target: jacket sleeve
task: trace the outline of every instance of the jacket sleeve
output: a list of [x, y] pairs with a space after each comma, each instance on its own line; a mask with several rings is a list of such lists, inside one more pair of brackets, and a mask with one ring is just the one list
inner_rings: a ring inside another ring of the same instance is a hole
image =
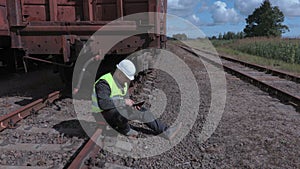
[[108, 83], [104, 80], [100, 80], [96, 85], [95, 87], [98, 103], [100, 109], [105, 110], [109, 110], [118, 107], [126, 106], [124, 98], [121, 97], [115, 98], [114, 99], [110, 98], [111, 90]]

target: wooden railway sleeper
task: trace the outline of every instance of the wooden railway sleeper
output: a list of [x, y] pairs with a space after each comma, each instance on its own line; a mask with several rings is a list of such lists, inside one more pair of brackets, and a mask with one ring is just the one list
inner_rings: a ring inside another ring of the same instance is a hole
[[18, 127], [16, 123], [11, 119], [10, 118], [6, 126], [4, 123], [5, 122], [1, 122], [0, 126], [3, 128], [10, 129], [14, 129]]
[[61, 111], [61, 107], [55, 103], [57, 102], [55, 101], [51, 104], [53, 105], [57, 108], [54, 109], [57, 111]]
[[56, 103], [57, 100], [55, 100], [51, 103], [48, 99], [45, 103], [46, 106], [49, 107], [53, 106], [54, 105], [55, 106], [54, 110], [59, 111], [61, 110], [61, 107], [58, 105]]
[[0, 124], [1, 128], [6, 128], [7, 126], [6, 127], [2, 121]]
[[12, 129], [13, 129], [17, 128], [17, 124], [15, 123], [14, 123], [13, 119], [10, 119], [8, 123], [7, 128]]
[[30, 111], [31, 116], [32, 115], [36, 115], [37, 113], [37, 112], [33, 107]]
[[52, 106], [52, 102], [51, 104], [49, 100], [48, 99], [45, 103], [46, 107], [51, 107]]

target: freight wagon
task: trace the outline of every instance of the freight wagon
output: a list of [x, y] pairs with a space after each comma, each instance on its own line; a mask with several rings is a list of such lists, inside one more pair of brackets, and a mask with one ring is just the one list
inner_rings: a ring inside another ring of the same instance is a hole
[[[14, 70], [20, 68], [27, 68], [23, 58], [39, 59], [42, 61], [49, 61], [50, 58], [52, 62], [67, 65], [72, 65], [76, 60], [76, 58], [83, 45], [95, 32], [108, 23], [118, 18], [132, 14], [144, 12], [156, 12], [165, 13], [167, 4], [166, 0], [0, 0], [0, 60], [2, 60], [2, 66], [5, 65]], [[108, 53], [116, 55], [128, 55], [140, 49], [153, 47], [160, 48], [164, 46], [166, 41], [165, 35], [166, 21], [165, 17], [160, 17], [155, 14], [151, 14], [142, 20], [123, 20], [118, 22], [107, 31], [108, 34], [115, 34], [122, 28], [123, 31], [134, 31], [141, 28], [154, 29], [156, 33], [135, 35], [115, 45]]]

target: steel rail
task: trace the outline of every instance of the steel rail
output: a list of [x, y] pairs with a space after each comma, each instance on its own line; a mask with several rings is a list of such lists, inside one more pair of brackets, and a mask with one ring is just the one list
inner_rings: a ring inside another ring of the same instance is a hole
[[198, 54], [190, 48], [188, 48], [184, 46], [179, 45], [179, 47], [194, 55], [198, 57], [200, 57], [206, 61], [216, 66], [223, 67], [225, 71], [229, 72], [232, 74], [234, 74], [255, 85], [265, 91], [271, 94], [274, 94], [279, 99], [282, 101], [287, 102], [289, 102], [295, 106], [295, 107], [300, 108], [300, 98], [287, 91], [282, 90], [274, 86], [268, 84], [254, 77], [248, 75], [238, 70], [225, 65], [222, 65], [211, 60]]
[[[60, 98], [61, 94], [59, 91], [57, 91], [48, 95], [48, 96], [37, 100], [17, 110], [7, 114], [0, 117], [0, 131], [2, 131], [8, 128], [15, 128], [16, 123], [42, 109], [48, 105], [54, 102], [55, 100]], [[97, 129], [93, 135], [79, 151], [75, 156], [71, 163], [66, 167], [69, 169], [86, 169], [89, 167], [84, 165], [85, 160], [89, 158], [90, 157], [95, 157], [101, 148], [100, 146], [96, 144], [102, 133], [102, 129]], [[99, 125], [103, 125], [106, 123], [99, 122]]]
[[209, 54], [213, 55], [218, 56], [223, 59], [233, 62], [238, 63], [245, 66], [269, 73], [273, 75], [275, 75], [288, 80], [293, 81], [297, 83], [300, 83], [300, 76], [297, 76], [293, 74], [270, 68], [256, 64], [245, 61], [243, 61], [230, 57], [222, 55], [212, 53], [208, 51], [201, 50], [196, 48], [192, 48], [192, 49]]
[[36, 113], [36, 111], [37, 111], [43, 108], [52, 103], [52, 102], [60, 97], [60, 93], [59, 90], [48, 95], [47, 97], [39, 99], [17, 110], [13, 112], [7, 114], [0, 117], [0, 131], [3, 131], [4, 129], [11, 128], [15, 128], [13, 127], [17, 124], [16, 123], [30, 115]]
[[88, 166], [85, 166], [84, 163], [88, 158], [92, 158], [96, 156], [98, 152], [101, 148], [99, 145], [97, 145], [99, 139], [102, 133], [102, 129], [97, 129], [93, 135], [87, 142], [77, 155], [76, 155], [72, 161], [69, 166], [66, 167], [69, 169], [88, 169]]

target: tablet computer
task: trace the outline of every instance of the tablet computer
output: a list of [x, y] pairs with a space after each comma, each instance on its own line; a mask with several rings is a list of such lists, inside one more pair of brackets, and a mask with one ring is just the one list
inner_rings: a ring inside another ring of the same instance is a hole
[[141, 106], [146, 102], [144, 101], [139, 101], [141, 102], [137, 102], [132, 105], [133, 106]]

